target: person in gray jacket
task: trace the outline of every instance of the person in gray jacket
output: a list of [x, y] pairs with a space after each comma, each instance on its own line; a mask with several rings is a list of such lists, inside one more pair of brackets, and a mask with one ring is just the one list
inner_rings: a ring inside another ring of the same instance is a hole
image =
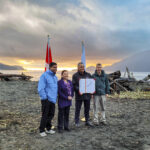
[[102, 66], [99, 62], [96, 66], [96, 70], [94, 74], [92, 76], [95, 80], [95, 87], [96, 91], [94, 95], [93, 107], [94, 115], [94, 120], [93, 120], [96, 125], [100, 124], [99, 123], [99, 115], [98, 117], [99, 109], [99, 105], [101, 109], [101, 122], [104, 124], [106, 124], [105, 110], [106, 108], [106, 97], [108, 96], [110, 89], [109, 82], [107, 76], [104, 71], [103, 69], [102, 71]]

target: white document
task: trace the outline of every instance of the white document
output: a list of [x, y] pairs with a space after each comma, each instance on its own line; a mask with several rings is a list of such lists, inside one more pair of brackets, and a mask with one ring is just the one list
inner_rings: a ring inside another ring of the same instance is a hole
[[79, 90], [80, 94], [88, 93], [92, 94], [95, 93], [95, 80], [93, 79], [80, 79], [79, 82]]

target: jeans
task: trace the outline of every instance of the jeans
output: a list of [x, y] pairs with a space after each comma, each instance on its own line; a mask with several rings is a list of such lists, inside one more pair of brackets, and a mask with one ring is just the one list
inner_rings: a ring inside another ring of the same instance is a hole
[[84, 103], [84, 113], [86, 122], [90, 121], [89, 120], [89, 116], [90, 104], [90, 99], [88, 100], [76, 100], [75, 103], [75, 122], [76, 124], [79, 123], [80, 110], [81, 110], [82, 103]]

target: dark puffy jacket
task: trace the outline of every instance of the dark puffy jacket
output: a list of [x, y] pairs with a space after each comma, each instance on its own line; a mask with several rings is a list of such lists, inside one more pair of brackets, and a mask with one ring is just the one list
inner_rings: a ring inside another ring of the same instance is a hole
[[109, 94], [110, 93], [110, 89], [109, 82], [107, 76], [104, 71], [103, 69], [101, 72], [101, 75], [98, 75], [96, 70], [95, 73], [91, 76], [95, 79], [96, 83], [95, 81], [96, 85], [95, 86], [96, 90], [95, 95], [102, 95]]
[[74, 74], [72, 78], [72, 83], [74, 88], [75, 94], [75, 99], [78, 100], [90, 100], [91, 98], [91, 94], [87, 94], [89, 93], [81, 95], [79, 93], [79, 79], [92, 78], [91, 74], [86, 72], [83, 73], [85, 74], [81, 74], [78, 72]]

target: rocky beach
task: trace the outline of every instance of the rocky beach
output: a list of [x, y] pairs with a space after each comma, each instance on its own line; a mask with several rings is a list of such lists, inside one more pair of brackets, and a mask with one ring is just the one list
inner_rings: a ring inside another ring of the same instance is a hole
[[[83, 121], [81, 121], [81, 125], [78, 129], [74, 125], [74, 110], [75, 112], [74, 100], [71, 108], [70, 115], [70, 126], [71, 132], [64, 132], [61, 134], [57, 132], [57, 104], [56, 107], [55, 117], [53, 121], [54, 128], [56, 129], [56, 134], [45, 137], [44, 138], [40, 137], [38, 129], [41, 115], [41, 108], [40, 99], [37, 92], [37, 81], [12, 81], [8, 82], [2, 81], [0, 83], [0, 150], [150, 150], [150, 99], [138, 99], [136, 100], [130, 99], [108, 98], [107, 103], [107, 110], [106, 114], [107, 120], [107, 125], [103, 125], [95, 126], [91, 128], [85, 126]], [[90, 113], [91, 121], [93, 116], [92, 107], [93, 104], [91, 99], [91, 109]], [[84, 116], [82, 106], [81, 119]]]

